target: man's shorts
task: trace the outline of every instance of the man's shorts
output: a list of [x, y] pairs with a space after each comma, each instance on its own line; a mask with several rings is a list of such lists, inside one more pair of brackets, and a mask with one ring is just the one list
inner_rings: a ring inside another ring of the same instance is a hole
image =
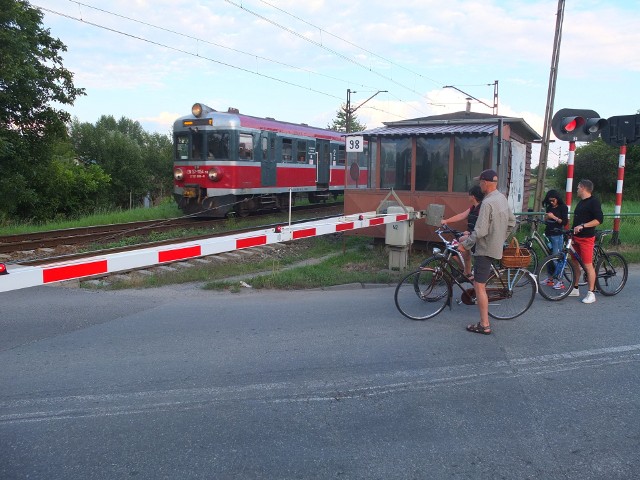
[[480, 283], [486, 283], [490, 275], [491, 271], [491, 265], [495, 259], [487, 256], [474, 256], [474, 281]]
[[595, 241], [595, 237], [581, 237], [573, 236], [573, 246], [576, 251], [579, 255], [581, 259], [584, 264], [588, 264], [593, 263], [593, 253]]

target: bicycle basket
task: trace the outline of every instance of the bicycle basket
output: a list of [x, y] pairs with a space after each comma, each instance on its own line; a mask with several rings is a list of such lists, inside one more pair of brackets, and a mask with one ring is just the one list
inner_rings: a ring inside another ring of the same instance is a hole
[[519, 247], [518, 241], [514, 238], [512, 238], [509, 246], [504, 248], [501, 263], [504, 268], [524, 268], [528, 267], [531, 261], [531, 255], [528, 249]]

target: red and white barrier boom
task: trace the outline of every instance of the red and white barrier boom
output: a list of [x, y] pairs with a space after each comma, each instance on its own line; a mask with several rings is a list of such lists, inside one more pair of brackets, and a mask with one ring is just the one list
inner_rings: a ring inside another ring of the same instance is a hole
[[422, 217], [421, 212], [412, 212], [397, 214], [378, 214], [371, 212], [351, 215], [292, 225], [286, 225], [264, 230], [176, 244], [86, 258], [74, 261], [62, 262], [32, 266], [6, 265], [6, 270], [6, 274], [0, 275], [0, 292], [45, 285], [57, 282], [138, 269], [166, 263], [185, 260], [237, 250], [353, 230], [416, 219]]

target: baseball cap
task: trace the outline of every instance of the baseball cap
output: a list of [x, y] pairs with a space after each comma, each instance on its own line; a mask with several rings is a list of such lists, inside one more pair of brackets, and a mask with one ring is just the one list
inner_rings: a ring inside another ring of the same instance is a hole
[[492, 169], [488, 169], [483, 171], [482, 171], [480, 175], [478, 177], [474, 177], [475, 182], [476, 181], [483, 180], [493, 182], [497, 182], [498, 180], [498, 176], [496, 171]]

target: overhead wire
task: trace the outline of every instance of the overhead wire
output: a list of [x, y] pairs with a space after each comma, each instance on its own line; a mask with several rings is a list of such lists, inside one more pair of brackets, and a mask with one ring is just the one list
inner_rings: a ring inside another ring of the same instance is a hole
[[[91, 5], [74, 0], [68, 0], [69, 2], [113, 16], [169, 33], [206, 44], [212, 45], [216, 47], [245, 55], [254, 58], [272, 63], [303, 72], [316, 75], [350, 85], [357, 84], [356, 82], [339, 78], [309, 69], [293, 65], [274, 59], [262, 56], [224, 45], [208, 40], [147, 22]], [[365, 88], [375, 89], [376, 87], [364, 85], [359, 85]]]
[[301, 39], [333, 54], [340, 58], [361, 68], [381, 78], [409, 91], [418, 95], [422, 98], [423, 94], [410, 87], [399, 82], [390, 77], [383, 74], [339, 52], [326, 46], [321, 43], [307, 37], [298, 32], [254, 11], [244, 7], [242, 3], [237, 3], [231, 0], [225, 0], [225, 2], [230, 4], [259, 18]]
[[225, 66], [237, 70], [256, 75], [285, 84], [317, 93], [326, 96], [342, 100], [342, 98], [335, 95], [302, 85], [258, 72], [251, 71], [251, 70], [205, 56], [159, 42], [125, 32], [66, 14], [35, 5], [34, 6], [44, 11], [96, 27], [102, 29], [148, 43], [182, 53], [183, 54], [195, 57]]
[[[190, 52], [186, 50], [110, 27], [86, 20], [82, 16], [80, 11], [80, 18], [44, 7], [35, 5], [33, 6], [47, 12], [102, 29], [134, 39], [155, 45], [218, 64], [285, 84], [337, 99], [342, 101], [342, 97], [290, 81], [241, 67], [196, 53]], [[69, 2], [107, 14], [190, 39], [209, 44], [225, 49], [284, 66], [310, 74], [332, 79], [344, 83], [373, 90], [377, 88], [342, 79], [292, 65], [279, 61], [222, 45], [190, 35], [146, 22], [74, 0], [68, 0]], [[371, 106], [362, 107], [379, 111], [402, 119], [402, 117], [382, 109]], [[412, 105], [415, 110], [420, 111]]]
[[390, 64], [391, 65], [398, 67], [408, 72], [430, 81], [437, 85], [442, 85], [442, 83], [404, 66], [386, 58], [348, 40], [330, 32], [306, 20], [264, 0], [258, 0], [261, 2], [289, 16], [318, 30], [322, 33], [323, 32], [330, 36], [369, 54]]

